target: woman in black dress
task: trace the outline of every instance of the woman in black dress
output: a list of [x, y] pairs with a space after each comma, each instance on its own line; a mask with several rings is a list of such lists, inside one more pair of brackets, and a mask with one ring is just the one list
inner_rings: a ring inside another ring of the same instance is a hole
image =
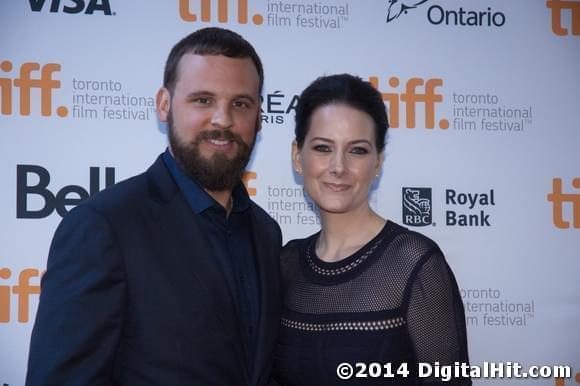
[[[388, 121], [382, 96], [367, 82], [348, 74], [320, 77], [302, 92], [296, 111], [296, 138], [293, 144], [292, 155], [295, 171], [302, 176], [306, 192], [319, 210], [321, 230], [310, 237], [289, 242], [283, 251], [281, 263], [284, 287], [284, 307], [279, 340], [274, 360], [274, 377], [279, 385], [316, 386], [353, 384], [364, 385], [376, 384], [417, 385], [426, 384], [467, 385], [472, 383], [466, 378], [453, 378], [448, 382], [427, 373], [438, 363], [440, 367], [468, 362], [465, 320], [463, 307], [455, 279], [438, 246], [428, 238], [383, 218], [369, 206], [369, 192], [374, 179], [380, 175]], [[345, 362], [352, 366], [353, 374], [349, 378], [349, 368], [338, 365]], [[423, 373], [417, 372], [421, 362]]]

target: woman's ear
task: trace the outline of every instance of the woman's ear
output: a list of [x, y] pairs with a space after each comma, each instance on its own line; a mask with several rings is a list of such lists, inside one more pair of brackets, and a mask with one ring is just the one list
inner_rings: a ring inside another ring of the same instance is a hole
[[379, 153], [377, 161], [375, 168], [375, 177], [379, 177], [381, 173], [384, 160], [384, 150]]
[[292, 147], [291, 154], [293, 166], [294, 169], [297, 174], [302, 174], [302, 166], [300, 158], [300, 150], [296, 141], [294, 140], [292, 143]]

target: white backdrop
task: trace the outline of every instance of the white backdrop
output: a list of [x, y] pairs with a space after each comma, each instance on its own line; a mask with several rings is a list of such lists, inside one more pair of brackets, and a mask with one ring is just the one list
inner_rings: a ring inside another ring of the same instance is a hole
[[[316, 215], [306, 207], [299, 180], [293, 176], [289, 158], [296, 96], [310, 81], [323, 74], [349, 72], [371, 80], [384, 95], [393, 127], [390, 131], [383, 174], [372, 195], [373, 206], [387, 218], [427, 234], [440, 244], [459, 281], [467, 313], [470, 362], [499, 361], [520, 362], [523, 366], [560, 364], [573, 366], [572, 380], [476, 380], [475, 385], [571, 385], [580, 383], [580, 337], [580, 122], [580, 1], [430, 0], [426, 1], [350, 0], [181, 0], [150, 2], [131, 0], [4, 0], [0, 5], [0, 213], [0, 384], [23, 385], [30, 334], [38, 301], [40, 275], [45, 268], [48, 246], [62, 214], [90, 193], [145, 170], [166, 147], [166, 131], [156, 120], [152, 98], [160, 85], [166, 57], [174, 42], [196, 29], [214, 24], [236, 30], [255, 45], [265, 65], [264, 122], [246, 180], [254, 199], [281, 223], [285, 241], [317, 231]], [[404, 221], [407, 214], [425, 225]]]

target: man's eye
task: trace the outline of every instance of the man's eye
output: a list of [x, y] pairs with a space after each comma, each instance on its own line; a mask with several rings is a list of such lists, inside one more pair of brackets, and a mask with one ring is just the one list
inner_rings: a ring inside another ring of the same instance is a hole
[[199, 97], [197, 98], [196, 98], [192, 101], [198, 104], [209, 104], [211, 99], [203, 97]]
[[329, 146], [325, 145], [316, 145], [312, 148], [316, 151], [319, 152], [330, 152], [331, 150]]
[[249, 108], [250, 106], [248, 102], [244, 101], [235, 101], [234, 104], [235, 107], [242, 108]]

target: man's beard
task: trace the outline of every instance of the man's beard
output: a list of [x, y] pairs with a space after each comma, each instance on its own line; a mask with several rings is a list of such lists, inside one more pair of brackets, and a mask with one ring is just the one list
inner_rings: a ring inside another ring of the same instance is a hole
[[[199, 133], [193, 141], [189, 143], [184, 143], [177, 138], [173, 125], [173, 121], [170, 112], [168, 122], [168, 133], [169, 141], [173, 155], [185, 174], [204, 188], [209, 191], [221, 191], [232, 190], [240, 181], [244, 170], [250, 158], [251, 152], [255, 142], [256, 134], [250, 145], [246, 144], [240, 136], [227, 129], [205, 130]], [[229, 140], [237, 144], [237, 151], [233, 158], [229, 159], [225, 153], [217, 152], [209, 158], [202, 157], [200, 150], [200, 144], [205, 140], [211, 139]]]

